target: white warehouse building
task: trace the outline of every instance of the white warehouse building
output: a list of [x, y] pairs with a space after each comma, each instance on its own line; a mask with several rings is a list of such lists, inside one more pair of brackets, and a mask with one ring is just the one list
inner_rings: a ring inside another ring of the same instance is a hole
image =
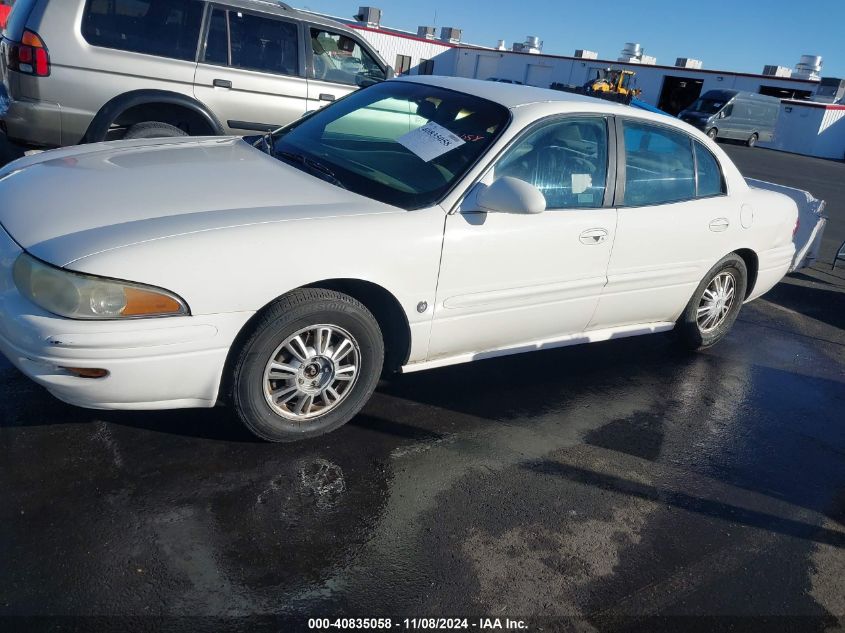
[[[790, 106], [783, 105], [778, 127], [781, 138], [769, 146], [778, 149], [835, 158], [845, 156], [845, 117], [817, 128], [826, 134], [824, 144], [812, 142], [803, 137], [813, 132], [788, 131], [790, 122], [799, 118], [785, 111], [785, 107], [795, 107], [795, 100], [837, 101], [845, 91], [845, 83], [835, 78], [821, 79], [822, 58], [814, 55], [803, 55], [794, 70], [775, 64], [765, 66], [761, 74], [705, 69], [701, 60], [678, 56], [674, 66], [658, 65], [656, 59], [644, 54], [641, 44], [626, 42], [614, 58], [602, 58], [594, 51], [578, 49], [573, 56], [553, 55], [542, 52], [543, 42], [537, 36], [529, 36], [507, 48], [501, 39], [494, 48], [462, 43], [460, 28], [420, 26], [415, 33], [386, 27], [381, 24], [381, 10], [371, 7], [361, 7], [354, 20], [328, 16], [358, 30], [399, 74], [434, 74], [483, 79], [498, 78], [547, 88], [554, 84], [582, 86], [596, 76], [597, 71], [611, 67], [630, 70], [636, 72], [636, 87], [642, 91], [640, 99], [674, 115], [692, 103], [701, 94], [710, 90], [733, 90], [753, 92], [792, 101]], [[827, 106], [825, 110], [839, 114], [841, 106]], [[831, 91], [831, 85], [837, 97], [821, 97]], [[824, 146], [824, 152], [810, 149]], [[801, 130], [810, 130], [805, 124]]]

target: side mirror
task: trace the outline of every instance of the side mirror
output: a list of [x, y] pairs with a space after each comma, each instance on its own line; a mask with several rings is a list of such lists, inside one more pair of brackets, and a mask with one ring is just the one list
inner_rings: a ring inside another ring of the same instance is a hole
[[837, 262], [841, 261], [845, 262], [845, 243], [844, 241], [838, 250], [833, 262], [832, 269], [836, 269]]
[[720, 112], [718, 116], [719, 119], [723, 119], [727, 116], [725, 111], [724, 110]]
[[391, 66], [387, 66], [386, 68], [385, 75], [385, 79], [389, 80], [395, 77], [395, 71], [393, 67]]
[[480, 191], [477, 198], [477, 203], [481, 211], [521, 214], [537, 214], [546, 210], [546, 200], [541, 191], [532, 185], [522, 180], [512, 177], [506, 176], [496, 180], [493, 184]]

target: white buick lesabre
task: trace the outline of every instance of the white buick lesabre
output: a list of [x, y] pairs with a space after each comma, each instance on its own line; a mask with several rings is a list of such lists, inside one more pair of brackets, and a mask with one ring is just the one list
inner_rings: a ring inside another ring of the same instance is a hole
[[724, 152], [704, 135], [671, 118], [579, 96], [515, 85], [451, 78], [411, 77], [366, 88], [254, 143], [239, 138], [163, 139], [99, 144], [52, 151], [15, 161], [0, 171], [0, 349], [22, 371], [63, 401], [95, 409], [148, 409], [232, 405], [243, 423], [262, 439], [288, 441], [329, 432], [351, 419], [369, 399], [383, 370], [414, 371], [513, 353], [675, 329], [693, 349], [712, 345], [727, 334], [743, 303], [764, 294], [788, 272], [810, 261], [823, 227], [818, 202], [807, 195], [808, 238], [795, 238], [801, 204], [788, 196], [748, 185]]

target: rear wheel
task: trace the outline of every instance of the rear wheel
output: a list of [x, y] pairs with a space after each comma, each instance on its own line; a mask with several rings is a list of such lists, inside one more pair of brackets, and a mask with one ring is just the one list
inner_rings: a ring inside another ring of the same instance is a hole
[[747, 141], [747, 146], [750, 147], [755, 147], [759, 138], [757, 133], [755, 133], [751, 135]]
[[715, 344], [727, 334], [735, 322], [744, 301], [747, 285], [747, 268], [744, 261], [737, 255], [731, 254], [721, 260], [707, 274], [696, 290], [676, 325], [676, 331], [684, 345], [693, 350], [706, 348]]
[[323, 289], [300, 289], [278, 300], [265, 311], [241, 349], [233, 371], [233, 401], [238, 417], [251, 432], [267, 441], [288, 442], [317, 436], [332, 431], [346, 423], [360, 411], [375, 389], [384, 361], [384, 346], [379, 325], [367, 308], [348, 295]]
[[711, 140], [716, 140], [716, 139], [718, 135], [718, 130], [715, 128], [711, 128], [707, 131], [707, 135]]
[[149, 121], [135, 124], [128, 128], [123, 138], [126, 140], [135, 139], [143, 139], [188, 136], [187, 132], [177, 127], [167, 123], [155, 121]]

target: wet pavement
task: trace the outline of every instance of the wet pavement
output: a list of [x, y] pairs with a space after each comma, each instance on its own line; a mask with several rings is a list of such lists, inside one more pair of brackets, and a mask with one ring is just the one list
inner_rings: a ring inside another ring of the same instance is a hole
[[845, 164], [726, 145], [746, 175], [805, 187], [829, 201], [830, 222], [820, 262], [745, 308], [727, 340], [698, 355], [677, 351], [670, 336], [657, 335], [523, 355], [404, 376], [382, 386], [360, 417], [332, 435], [290, 446], [254, 442], [224, 410], [138, 413], [91, 412], [59, 403], [0, 360], [0, 630], [291, 631], [308, 629], [307, 617], [391, 617], [401, 630], [405, 618], [468, 616], [471, 631], [481, 617], [527, 619], [530, 631], [830, 631], [845, 628], [845, 267], [829, 272], [834, 247], [845, 238]]

